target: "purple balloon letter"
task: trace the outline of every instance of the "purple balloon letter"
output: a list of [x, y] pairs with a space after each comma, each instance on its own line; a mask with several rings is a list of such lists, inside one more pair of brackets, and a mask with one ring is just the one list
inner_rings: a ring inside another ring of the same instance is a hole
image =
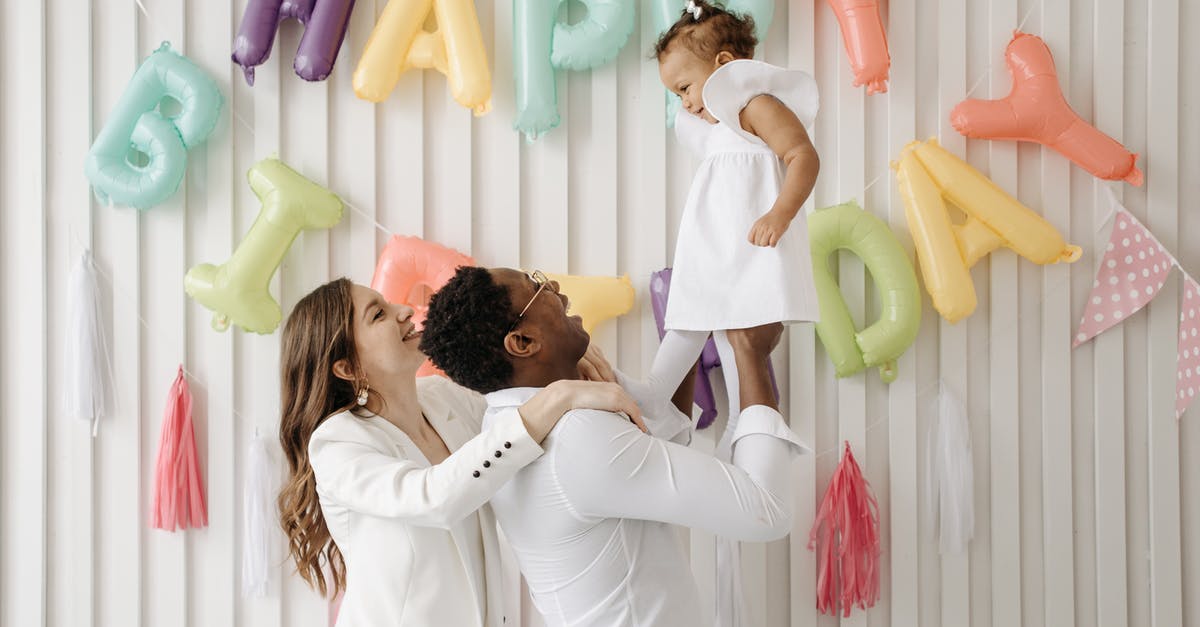
[[[716, 402], [709, 378], [710, 370], [722, 366], [714, 342], [711, 336], [705, 345], [700, 358], [700, 370], [697, 374], [694, 398], [694, 402], [701, 407], [702, 412], [697, 422], [697, 428], [702, 429], [709, 427], [717, 416]], [[672, 269], [666, 268], [660, 271], [652, 273], [650, 285], [651, 303], [660, 339], [665, 335], [664, 323], [666, 307], [668, 302]], [[776, 383], [773, 367], [769, 366], [770, 374], [776, 397], [778, 397], [778, 387]]]
[[232, 60], [242, 67], [248, 84], [253, 85], [255, 67], [265, 62], [269, 56], [280, 21], [291, 17], [303, 23], [306, 29], [298, 45], [293, 65], [295, 72], [302, 78], [309, 81], [323, 80], [329, 75], [345, 36], [355, 0], [249, 0], [234, 45]]

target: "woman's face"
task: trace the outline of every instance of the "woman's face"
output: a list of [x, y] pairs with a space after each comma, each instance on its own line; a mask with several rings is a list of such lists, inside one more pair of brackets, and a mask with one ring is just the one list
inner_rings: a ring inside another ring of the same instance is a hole
[[356, 351], [367, 380], [383, 380], [396, 375], [414, 375], [426, 357], [419, 350], [420, 335], [412, 321], [413, 309], [406, 305], [388, 303], [378, 292], [365, 286], [354, 284], [351, 291], [353, 306], [353, 327]]

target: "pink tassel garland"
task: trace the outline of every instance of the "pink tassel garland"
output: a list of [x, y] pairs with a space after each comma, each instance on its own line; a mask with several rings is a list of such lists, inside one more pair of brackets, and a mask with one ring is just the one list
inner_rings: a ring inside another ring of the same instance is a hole
[[151, 526], [169, 531], [190, 527], [195, 528], [207, 526], [207, 515], [204, 491], [199, 469], [191, 411], [193, 400], [181, 365], [178, 374], [169, 394], [162, 424], [158, 456], [156, 464]]
[[827, 488], [810, 533], [809, 550], [816, 550], [818, 560], [817, 607], [821, 613], [835, 615], [841, 609], [845, 617], [849, 617], [852, 606], [857, 605], [861, 609], [872, 607], [879, 598], [879, 557], [881, 552], [879, 538], [878, 505], [872, 492], [852, 454], [847, 440], [844, 450], [844, 455]]

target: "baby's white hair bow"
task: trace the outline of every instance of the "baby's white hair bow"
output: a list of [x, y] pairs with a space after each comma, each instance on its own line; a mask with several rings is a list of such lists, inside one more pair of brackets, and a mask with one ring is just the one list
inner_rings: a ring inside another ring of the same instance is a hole
[[694, 0], [689, 0], [685, 10], [692, 15], [693, 19], [698, 21], [700, 19], [702, 12], [702, 8], [695, 3]]

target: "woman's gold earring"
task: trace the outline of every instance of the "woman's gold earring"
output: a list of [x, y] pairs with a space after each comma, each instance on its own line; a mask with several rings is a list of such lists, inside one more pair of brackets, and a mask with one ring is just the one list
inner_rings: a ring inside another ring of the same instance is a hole
[[360, 406], [364, 406], [368, 403], [369, 384], [365, 384], [359, 392], [357, 396], [357, 404]]

